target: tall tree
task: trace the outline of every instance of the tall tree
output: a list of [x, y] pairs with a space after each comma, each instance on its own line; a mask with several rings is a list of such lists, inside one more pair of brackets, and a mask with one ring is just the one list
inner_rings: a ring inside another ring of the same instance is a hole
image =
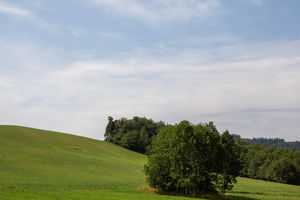
[[112, 117], [110, 115], [108, 118], [108, 123], [105, 130], [105, 134], [104, 135], [106, 141], [109, 137], [110, 138], [111, 135], [114, 129], [114, 122]]

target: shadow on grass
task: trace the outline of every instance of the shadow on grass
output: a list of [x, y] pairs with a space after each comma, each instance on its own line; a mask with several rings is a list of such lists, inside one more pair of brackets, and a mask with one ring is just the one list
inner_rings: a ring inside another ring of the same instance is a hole
[[[223, 195], [219, 194], [212, 193], [210, 194], [209, 193], [200, 195], [194, 196], [189, 196], [187, 197], [194, 198], [203, 198], [209, 200], [259, 200], [259, 199], [247, 197], [241, 196], [226, 195], [225, 198]], [[184, 194], [179, 193], [175, 192], [171, 193], [173, 192], [160, 192], [156, 190], [158, 189], [153, 188], [146, 184], [139, 187], [138, 186], [138, 190], [142, 191], [146, 191], [152, 193], [163, 195], [177, 196], [184, 197]], [[262, 194], [264, 193], [260, 193], [242, 192], [232, 192], [230, 193], [243, 194]]]

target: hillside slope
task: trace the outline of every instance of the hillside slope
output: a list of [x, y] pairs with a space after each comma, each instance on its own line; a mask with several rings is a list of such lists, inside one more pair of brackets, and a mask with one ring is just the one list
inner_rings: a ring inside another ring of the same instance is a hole
[[[137, 190], [138, 186], [145, 184], [145, 177], [143, 173], [143, 167], [146, 162], [146, 156], [125, 149], [110, 143], [73, 135], [17, 126], [0, 126], [0, 200], [86, 200], [155, 200], [161, 200], [165, 199], [174, 200], [188, 200], [189, 198], [160, 195]], [[230, 199], [240, 200], [279, 199], [300, 200], [300, 187], [289, 185], [256, 180], [244, 178], [239, 178], [238, 182], [233, 191], [227, 194]]]
[[112, 144], [105, 142], [72, 135], [23, 127], [13, 126], [0, 126], [0, 187], [45, 188], [80, 188], [93, 189], [114, 188], [116, 185], [119, 188], [135, 188], [144, 183], [143, 166], [146, 161], [146, 156], [133, 152]]

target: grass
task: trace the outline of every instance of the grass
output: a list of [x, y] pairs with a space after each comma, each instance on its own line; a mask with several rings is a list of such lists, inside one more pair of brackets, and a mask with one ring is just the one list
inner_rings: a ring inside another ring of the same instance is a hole
[[[146, 160], [145, 156], [106, 142], [100, 141], [78, 136], [30, 128], [14, 126], [0, 126], [0, 200], [36, 199], [37, 200], [74, 200], [91, 199], [95, 200], [99, 199], [108, 200], [120, 199], [129, 200], [153, 200], [171, 199], [186, 200], [190, 198], [159, 195], [152, 193], [138, 190], [137, 187], [145, 184], [145, 178], [142, 170]], [[227, 194], [232, 199], [250, 200], [259, 199], [300, 199], [300, 187], [296, 186], [274, 183], [242, 178], [239, 178], [238, 183], [232, 192]]]
[[273, 200], [277, 199], [292, 200], [299, 200], [300, 198], [300, 186], [291, 185], [271, 182], [264, 181], [245, 178], [238, 178], [238, 184], [236, 184], [233, 190], [233, 191], [227, 194], [233, 198], [231, 199], [239, 199], [243, 200], [243, 199], [247, 200], [247, 197], [249, 200], [252, 199], [260, 199]]

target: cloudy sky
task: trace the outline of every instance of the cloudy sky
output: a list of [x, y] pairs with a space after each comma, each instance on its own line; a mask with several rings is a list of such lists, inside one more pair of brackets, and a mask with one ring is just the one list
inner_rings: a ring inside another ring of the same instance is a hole
[[184, 119], [194, 123], [214, 121], [220, 131], [228, 130], [243, 137], [279, 137], [288, 140], [300, 140], [300, 0], [121, 0], [0, 0], [0, 124], [13, 124], [66, 132], [102, 140], [107, 120], [110, 115], [115, 119], [122, 117], [142, 116], [171, 123], [177, 123]]

